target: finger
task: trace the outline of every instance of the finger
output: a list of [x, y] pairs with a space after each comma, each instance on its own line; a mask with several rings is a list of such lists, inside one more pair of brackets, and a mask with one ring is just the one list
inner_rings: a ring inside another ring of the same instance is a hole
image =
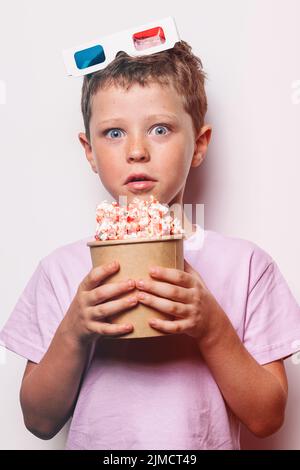
[[190, 293], [188, 289], [172, 284], [165, 282], [161, 282], [156, 280], [154, 281], [151, 279], [141, 279], [136, 282], [136, 287], [141, 290], [145, 292], [146, 291], [154, 294], [160, 297], [165, 297], [163, 298], [171, 299], [183, 303], [190, 303], [191, 301], [190, 297]]
[[[190, 274], [178, 269], [173, 268], [169, 268], [161, 266], [154, 266], [149, 269], [149, 274], [155, 278], [159, 278], [163, 280], [167, 281], [173, 284], [182, 286], [187, 288], [195, 286], [195, 281], [194, 277]], [[150, 271], [154, 267], [155, 272]]]
[[81, 283], [81, 288], [84, 290], [91, 290], [98, 286], [99, 286], [100, 283], [110, 275], [114, 273], [119, 270], [119, 265], [118, 261], [115, 261], [116, 264], [114, 265], [110, 263], [93, 268], [83, 280]]
[[94, 289], [88, 293], [87, 300], [87, 304], [93, 306], [106, 301], [123, 293], [131, 291], [135, 286], [135, 281], [130, 279], [124, 281], [116, 283], [110, 283], [104, 284]]
[[184, 267], [185, 271], [191, 274], [196, 272], [198, 275], [198, 272], [194, 270], [192, 266], [190, 265], [186, 259], [184, 259]]
[[93, 319], [103, 321], [107, 318], [122, 311], [129, 309], [137, 305], [138, 302], [136, 294], [135, 296], [126, 296], [119, 299], [114, 300], [103, 303], [93, 307], [90, 307], [91, 311], [91, 315]]
[[158, 319], [150, 319], [149, 322], [150, 326], [156, 329], [165, 333], [175, 334], [182, 333], [186, 332], [188, 329], [190, 325], [189, 326], [189, 322], [187, 319], [181, 320], [173, 320], [173, 321]]
[[188, 313], [189, 306], [178, 302], [174, 302], [168, 299], [161, 298], [151, 294], [147, 292], [148, 293], [142, 292], [138, 292], [137, 297], [139, 302], [148, 306], [163, 313], [175, 316], [175, 317], [182, 318], [187, 317]]
[[96, 321], [92, 321], [89, 326], [90, 330], [101, 335], [111, 335], [113, 336], [127, 333], [132, 332], [134, 328], [132, 324], [116, 324], [104, 323], [100, 323]]

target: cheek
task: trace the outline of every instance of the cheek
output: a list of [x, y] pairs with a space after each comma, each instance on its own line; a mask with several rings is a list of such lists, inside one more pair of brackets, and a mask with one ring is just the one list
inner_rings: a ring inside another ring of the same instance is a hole
[[122, 180], [122, 168], [120, 164], [117, 164], [117, 160], [116, 160], [109, 158], [102, 158], [98, 160], [99, 175], [100, 175], [102, 181], [107, 185], [112, 186], [121, 180]]
[[165, 149], [161, 156], [161, 171], [167, 172], [168, 175], [172, 176], [172, 179], [176, 179], [176, 181], [184, 180], [189, 170], [192, 155], [191, 151], [192, 151], [190, 143], [187, 143], [185, 140], [181, 139], [170, 147]]
[[101, 181], [105, 187], [109, 192], [112, 191], [115, 186], [118, 182], [122, 181], [122, 165], [120, 165], [120, 160], [111, 152], [102, 149], [98, 147], [93, 151], [94, 158], [98, 172], [99, 177]]
[[93, 150], [94, 159], [95, 159], [97, 167], [99, 171], [102, 175], [106, 175], [108, 171], [114, 172], [116, 168], [115, 168], [117, 160], [115, 157], [115, 154], [113, 150], [106, 146], [102, 145], [101, 144], [99, 140], [98, 142], [96, 142], [92, 148]]

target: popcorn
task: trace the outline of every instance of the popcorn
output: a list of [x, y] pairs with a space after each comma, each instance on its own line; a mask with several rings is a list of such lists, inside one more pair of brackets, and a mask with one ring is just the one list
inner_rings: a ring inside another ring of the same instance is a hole
[[145, 201], [136, 197], [128, 206], [120, 206], [115, 200], [110, 204], [105, 200], [96, 207], [96, 229], [95, 240], [99, 241], [110, 240], [119, 240], [131, 238], [147, 238], [158, 237], [168, 235], [182, 234], [185, 232], [181, 225], [180, 221], [176, 218], [173, 219], [169, 213], [169, 208], [167, 204], [162, 204], [152, 195], [150, 195], [150, 201]]

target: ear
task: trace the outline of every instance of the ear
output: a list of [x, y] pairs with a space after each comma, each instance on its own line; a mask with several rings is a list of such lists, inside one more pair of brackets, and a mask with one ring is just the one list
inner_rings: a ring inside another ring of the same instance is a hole
[[98, 173], [95, 163], [93, 155], [92, 148], [87, 138], [85, 133], [80, 132], [78, 135], [79, 140], [85, 151], [86, 157], [90, 164], [92, 168], [92, 170], [96, 173]]
[[195, 141], [195, 147], [192, 161], [191, 166], [193, 167], [197, 167], [201, 164], [205, 157], [208, 146], [209, 143], [211, 138], [212, 128], [210, 125], [206, 125], [201, 128], [201, 129]]

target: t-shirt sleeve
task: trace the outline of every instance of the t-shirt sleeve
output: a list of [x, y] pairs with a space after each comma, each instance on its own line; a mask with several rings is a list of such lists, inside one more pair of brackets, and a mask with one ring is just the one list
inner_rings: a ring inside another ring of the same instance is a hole
[[258, 247], [252, 261], [252, 264], [246, 310], [244, 332], [244, 345], [255, 359], [261, 364], [263, 364], [287, 357], [296, 352], [295, 343], [299, 344], [300, 334], [300, 308], [277, 264], [264, 250]]
[[46, 352], [58, 326], [63, 317], [63, 313], [57, 298], [53, 287], [44, 269], [42, 260], [41, 259], [24, 289], [8, 319], [0, 333], [0, 344], [8, 349], [29, 360], [38, 363]]

